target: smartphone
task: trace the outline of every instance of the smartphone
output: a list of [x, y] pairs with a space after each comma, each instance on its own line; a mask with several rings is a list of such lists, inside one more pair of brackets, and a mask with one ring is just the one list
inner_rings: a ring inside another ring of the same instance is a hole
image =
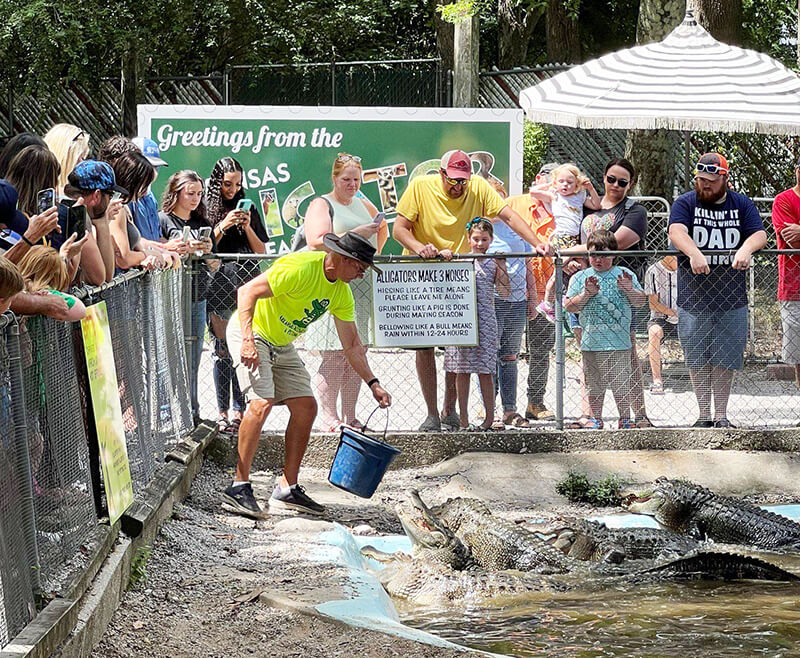
[[212, 229], [209, 227], [200, 227], [198, 234], [198, 240], [204, 240], [210, 238]]
[[84, 237], [86, 230], [87, 213], [85, 206], [76, 206], [74, 205], [69, 207], [66, 228], [66, 232], [65, 239], [75, 233], [77, 234], [77, 241]]
[[50, 208], [56, 205], [56, 197], [54, 188], [46, 188], [38, 192], [36, 201], [38, 214], [41, 214]]
[[238, 210], [242, 210], [246, 212], [250, 212], [253, 206], [253, 201], [249, 199], [240, 199], [237, 204], [236, 209]]
[[189, 242], [192, 238], [191, 228], [187, 226], [184, 226], [182, 232], [181, 239], [184, 243]]
[[385, 212], [378, 212], [373, 219], [373, 223], [377, 225], [380, 225], [385, 219]]

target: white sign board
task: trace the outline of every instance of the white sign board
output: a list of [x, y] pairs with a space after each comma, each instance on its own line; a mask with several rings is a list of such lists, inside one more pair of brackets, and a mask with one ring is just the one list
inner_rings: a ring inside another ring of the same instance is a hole
[[478, 339], [474, 263], [469, 262], [381, 264], [381, 274], [373, 272], [373, 301], [375, 346], [383, 347], [476, 346]]

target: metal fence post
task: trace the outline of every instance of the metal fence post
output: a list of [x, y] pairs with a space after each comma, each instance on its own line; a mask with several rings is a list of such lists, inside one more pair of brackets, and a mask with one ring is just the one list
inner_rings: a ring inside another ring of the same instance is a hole
[[22, 370], [19, 327], [15, 317], [7, 329], [7, 348], [9, 360], [9, 370], [11, 397], [11, 410], [14, 426], [15, 457], [18, 461], [18, 472], [25, 475], [18, 484], [25, 516], [31, 520], [26, 526], [27, 531], [25, 538], [29, 564], [31, 568], [30, 578], [35, 592], [40, 590], [40, 567], [36, 533], [36, 518], [33, 498], [32, 475], [28, 442], [24, 390], [24, 383]]
[[192, 287], [194, 280], [194, 268], [200, 263], [196, 259], [190, 256], [185, 263], [181, 271], [182, 275], [181, 295], [182, 309], [183, 331], [185, 351], [186, 371], [190, 373], [191, 365], [191, 356], [195, 340], [200, 340], [200, 338], [194, 336], [192, 330]]
[[223, 101], [224, 105], [230, 105], [230, 66], [226, 65], [223, 70]]
[[336, 105], [336, 90], [335, 77], [336, 63], [332, 61], [330, 65], [331, 83], [331, 106]]
[[564, 312], [562, 304], [563, 286], [563, 263], [560, 253], [556, 252], [554, 257], [555, 275], [555, 362], [556, 430], [564, 430], [564, 398], [565, 376], [565, 342], [563, 326]]

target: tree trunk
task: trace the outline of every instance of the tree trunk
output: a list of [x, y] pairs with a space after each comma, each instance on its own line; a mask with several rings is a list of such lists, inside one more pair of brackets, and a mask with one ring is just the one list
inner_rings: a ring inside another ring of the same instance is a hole
[[544, 5], [532, 8], [518, 7], [514, 0], [498, 0], [497, 18], [498, 22], [498, 65], [500, 69], [508, 69], [525, 64], [532, 33], [545, 11]]
[[579, 63], [581, 59], [580, 36], [580, 28], [577, 20], [572, 20], [568, 13], [563, 0], [549, 0], [546, 13], [546, 33], [548, 61], [554, 63]]
[[[671, 202], [674, 195], [676, 163], [675, 158], [680, 135], [672, 131], [658, 130], [633, 130], [628, 132], [626, 147], [626, 156], [634, 165], [638, 173], [637, 194], [663, 197]], [[686, 0], [641, 0], [637, 28], [637, 44], [641, 45], [661, 40], [681, 22], [685, 14]]]
[[122, 69], [122, 80], [121, 125], [122, 135], [129, 137], [137, 136], [137, 99], [138, 77], [137, 54], [135, 45], [131, 44], [123, 54]]
[[742, 0], [692, 0], [695, 11], [695, 16], [699, 24], [709, 31], [714, 38], [725, 43], [740, 45], [742, 40]]
[[443, 20], [440, 14], [436, 9], [439, 5], [449, 4], [449, 0], [435, 0], [433, 4], [434, 27], [436, 35], [437, 53], [442, 62], [442, 66], [445, 70], [452, 71], [454, 66], [454, 25]]

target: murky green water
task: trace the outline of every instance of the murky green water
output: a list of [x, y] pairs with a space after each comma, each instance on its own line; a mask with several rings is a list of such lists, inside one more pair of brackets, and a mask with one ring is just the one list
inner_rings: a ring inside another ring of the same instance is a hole
[[722, 583], [718, 582], [668, 583], [631, 585], [617, 582], [611, 587], [597, 587], [557, 594], [540, 594], [502, 609], [438, 612], [415, 609], [400, 610], [405, 623], [434, 633], [457, 643], [497, 653], [519, 656], [592, 656], [701, 658], [707, 656], [800, 656], [800, 584], [757, 582]]

